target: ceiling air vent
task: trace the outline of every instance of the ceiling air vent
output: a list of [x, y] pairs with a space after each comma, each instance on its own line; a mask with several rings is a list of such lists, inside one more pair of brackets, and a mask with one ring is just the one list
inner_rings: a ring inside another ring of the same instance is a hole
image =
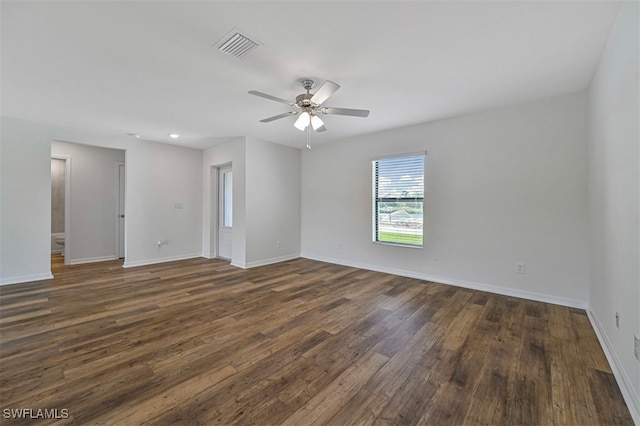
[[258, 47], [260, 43], [241, 33], [238, 29], [235, 28], [227, 34], [216, 46], [223, 53], [240, 58], [244, 58], [249, 53]]

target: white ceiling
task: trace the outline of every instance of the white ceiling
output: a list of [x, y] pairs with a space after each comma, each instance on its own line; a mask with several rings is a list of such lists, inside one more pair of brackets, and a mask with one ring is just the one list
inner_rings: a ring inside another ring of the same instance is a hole
[[[307, 76], [317, 81], [316, 88], [327, 79], [343, 86], [324, 105], [372, 110], [369, 117], [322, 116], [329, 131], [311, 136], [314, 144], [448, 117], [472, 111], [583, 90], [587, 88], [619, 8], [620, 1], [533, 1], [295, 1], [107, 1], [60, 2], [2, 1], [1, 106], [3, 115], [117, 135], [136, 133], [149, 140], [169, 142], [168, 133], [177, 132], [183, 136], [174, 144], [203, 148], [235, 136], [248, 136], [303, 148], [306, 136], [293, 127], [293, 116], [266, 124], [258, 120], [288, 111], [287, 105], [246, 94], [252, 89], [290, 100], [304, 91], [298, 82]], [[235, 26], [263, 44], [243, 60], [222, 54], [213, 46]]]

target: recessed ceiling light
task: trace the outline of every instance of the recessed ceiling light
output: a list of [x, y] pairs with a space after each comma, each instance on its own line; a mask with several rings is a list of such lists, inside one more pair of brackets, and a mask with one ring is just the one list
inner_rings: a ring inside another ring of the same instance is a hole
[[179, 134], [175, 133], [170, 133], [169, 136], [170, 138], [175, 139], [179, 138], [180, 136]]
[[138, 139], [142, 138], [141, 137], [139, 134], [133, 133], [127, 133], [128, 136], [130, 136], [134, 137]]

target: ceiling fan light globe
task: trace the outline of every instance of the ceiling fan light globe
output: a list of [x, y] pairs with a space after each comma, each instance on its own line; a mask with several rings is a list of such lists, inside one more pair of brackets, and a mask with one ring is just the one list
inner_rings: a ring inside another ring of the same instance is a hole
[[304, 131], [311, 121], [311, 118], [308, 112], [307, 113], [306, 111], [301, 114], [300, 115], [294, 124], [294, 127], [301, 131]]
[[323, 121], [318, 117], [319, 116], [313, 115], [310, 120], [311, 120], [311, 124], [314, 130], [317, 130], [324, 125]]

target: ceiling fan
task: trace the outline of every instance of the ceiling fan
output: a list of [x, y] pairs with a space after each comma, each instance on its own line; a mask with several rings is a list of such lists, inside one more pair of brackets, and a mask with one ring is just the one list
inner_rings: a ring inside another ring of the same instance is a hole
[[327, 80], [320, 87], [314, 95], [309, 92], [314, 86], [314, 81], [309, 79], [303, 79], [301, 83], [306, 92], [297, 96], [294, 102], [253, 90], [248, 92], [250, 94], [286, 104], [297, 109], [295, 110], [260, 120], [262, 122], [269, 122], [290, 116], [299, 115], [294, 125], [299, 130], [304, 131], [310, 124], [316, 132], [323, 132], [327, 130], [323, 122], [317, 113], [363, 117], [369, 116], [369, 110], [352, 109], [331, 107], [323, 107], [322, 104], [341, 87], [337, 84]]

